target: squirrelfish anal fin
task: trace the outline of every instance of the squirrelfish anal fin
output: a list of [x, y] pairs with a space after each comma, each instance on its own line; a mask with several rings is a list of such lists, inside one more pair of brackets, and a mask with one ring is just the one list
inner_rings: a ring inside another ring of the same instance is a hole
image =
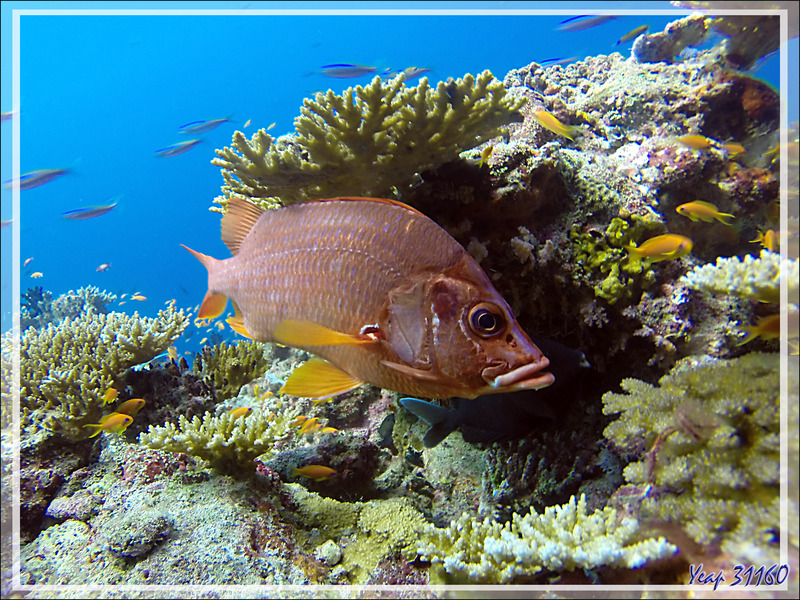
[[356, 388], [364, 383], [323, 359], [313, 357], [296, 369], [295, 369], [281, 389], [281, 393], [285, 393], [294, 396], [312, 398], [326, 398], [346, 392]]
[[381, 363], [385, 366], [395, 370], [403, 374], [416, 379], [434, 382], [441, 381], [441, 377], [429, 371], [419, 369], [406, 365], [386, 360], [382, 360]]
[[221, 221], [221, 238], [233, 255], [237, 254], [243, 241], [264, 211], [264, 209], [245, 199], [241, 198], [230, 198], [227, 202], [227, 211]]
[[272, 333], [273, 338], [278, 342], [287, 345], [302, 347], [309, 346], [340, 345], [356, 345], [373, 344], [377, 342], [377, 338], [364, 336], [360, 334], [356, 335], [348, 334], [336, 331], [309, 321], [283, 320], [277, 324]]

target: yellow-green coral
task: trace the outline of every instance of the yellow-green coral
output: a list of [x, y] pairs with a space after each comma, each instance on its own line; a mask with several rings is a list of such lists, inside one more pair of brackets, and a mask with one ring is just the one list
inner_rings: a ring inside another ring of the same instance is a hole
[[148, 431], [140, 434], [139, 442], [151, 448], [174, 452], [182, 452], [203, 459], [222, 472], [246, 472], [255, 470], [254, 459], [263, 454], [271, 452], [276, 441], [288, 433], [290, 416], [267, 413], [256, 407], [249, 415], [236, 417], [227, 411], [217, 416], [207, 413], [202, 418], [195, 416], [191, 421], [181, 414], [177, 426], [171, 423], [160, 426], [151, 426]]
[[217, 399], [223, 401], [236, 396], [243, 385], [262, 375], [270, 364], [264, 356], [264, 344], [258, 342], [241, 340], [228, 346], [225, 342], [213, 347], [204, 347], [201, 354], [196, 354], [194, 362], [194, 370], [201, 374], [210, 381], [216, 392]]
[[583, 232], [577, 224], [570, 232], [570, 239], [573, 244], [573, 261], [578, 275], [602, 281], [594, 285], [595, 295], [613, 304], [622, 299], [629, 299], [637, 290], [650, 284], [655, 280], [655, 275], [649, 267], [649, 260], [631, 260], [624, 246], [637, 241], [648, 231], [662, 227], [658, 222], [648, 220], [637, 215], [631, 215], [626, 219], [618, 217], [613, 219], [603, 234], [598, 231]]
[[[351, 540], [344, 546], [342, 564], [354, 583], [364, 583], [381, 560], [404, 550], [417, 540], [425, 525], [424, 516], [405, 498], [348, 503], [322, 497], [296, 484], [286, 484], [285, 488], [293, 502], [293, 516], [299, 519], [304, 529], [323, 531], [326, 536], [335, 540], [348, 535]], [[300, 543], [305, 543], [301, 530], [297, 529]]]
[[566, 505], [546, 508], [542, 515], [532, 509], [528, 515], [513, 514], [512, 521], [504, 524], [490, 518], [480, 522], [466, 513], [447, 528], [428, 526], [418, 547], [419, 554], [432, 563], [431, 583], [466, 583], [491, 584], [523, 582], [545, 569], [557, 572], [578, 569], [592, 569], [605, 566], [637, 568], [652, 560], [672, 555], [677, 549], [663, 539], [637, 539], [638, 522], [632, 517], [618, 518], [617, 511], [609, 507], [589, 513], [584, 495], [578, 500], [573, 496]]
[[213, 164], [223, 167], [224, 195], [214, 200], [223, 208], [211, 208], [224, 213], [228, 197], [241, 196], [254, 199], [267, 209], [308, 199], [350, 195], [363, 196], [388, 196], [393, 188], [411, 184], [415, 174], [457, 158], [460, 152], [472, 148], [500, 135], [525, 100], [507, 95], [504, 86], [487, 70], [475, 77], [468, 74], [462, 79], [440, 82], [434, 90], [424, 77], [416, 87], [407, 87], [402, 76], [383, 82], [378, 76], [366, 87], [349, 88], [339, 95], [330, 90], [305, 100], [301, 115], [295, 119], [296, 135], [274, 139], [262, 128], [248, 141], [239, 130], [234, 134], [232, 147], [219, 150]]
[[742, 258], [736, 257], [727, 258], [721, 257], [717, 259], [716, 264], [708, 264], [694, 268], [681, 279], [689, 288], [713, 293], [730, 294], [745, 298], [766, 302], [777, 302], [780, 298], [780, 278], [783, 271], [786, 277], [790, 297], [797, 293], [800, 270], [797, 259], [788, 259], [782, 262], [780, 254], [764, 249], [758, 258], [748, 254]]
[[779, 355], [753, 353], [731, 360], [686, 358], [659, 381], [659, 387], [634, 379], [622, 381], [623, 394], [608, 392], [603, 397], [605, 414], [622, 413], [621, 417], [606, 428], [604, 434], [620, 448], [638, 454], [642, 459], [628, 465], [623, 473], [629, 483], [654, 486], [653, 491], [642, 503], [642, 518], [672, 521], [682, 527], [700, 544], [722, 543], [723, 550], [740, 559], [748, 558], [761, 564], [778, 559], [779, 453], [780, 438], [779, 405]]
[[[188, 317], [171, 307], [161, 311], [155, 319], [120, 313], [103, 314], [91, 309], [76, 318], [66, 318], [57, 325], [51, 324], [44, 328], [29, 327], [21, 336], [20, 345], [21, 352], [20, 371], [22, 418], [23, 427], [39, 424], [50, 430], [74, 439], [86, 437], [89, 432], [83, 425], [97, 422], [102, 415], [103, 396], [110, 387], [114, 386], [124, 371], [130, 367], [148, 361], [168, 348], [180, 335], [188, 323]], [[12, 341], [9, 333], [3, 337], [3, 354], [12, 353]], [[3, 378], [11, 377], [10, 370], [4, 369]]]

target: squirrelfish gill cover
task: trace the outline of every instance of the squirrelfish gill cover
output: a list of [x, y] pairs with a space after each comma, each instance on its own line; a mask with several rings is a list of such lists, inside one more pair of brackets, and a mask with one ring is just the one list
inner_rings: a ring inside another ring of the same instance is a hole
[[205, 319], [222, 313], [229, 297], [237, 313], [230, 323], [239, 332], [259, 341], [281, 343], [304, 349], [324, 359], [313, 359], [293, 372], [283, 390], [295, 396], [324, 397], [341, 393], [366, 383], [410, 395], [434, 398], [460, 397], [471, 398], [490, 393], [546, 387], [555, 381], [553, 375], [544, 371], [550, 362], [517, 323], [508, 306], [475, 260], [445, 230], [413, 208], [391, 200], [364, 198], [339, 198], [311, 201], [265, 211], [245, 199], [231, 198], [222, 221], [222, 238], [234, 256], [222, 261], [187, 248], [208, 270], [208, 289], [198, 316]]

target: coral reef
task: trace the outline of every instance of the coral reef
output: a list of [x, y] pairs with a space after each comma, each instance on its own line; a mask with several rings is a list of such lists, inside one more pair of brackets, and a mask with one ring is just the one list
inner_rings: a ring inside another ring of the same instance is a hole
[[638, 37], [633, 44], [633, 54], [640, 63], [672, 62], [687, 47], [701, 44], [705, 40], [709, 27], [706, 17], [699, 15], [691, 15], [668, 24], [664, 31]]
[[83, 287], [75, 291], [71, 290], [52, 300], [52, 293], [38, 286], [28, 289], [22, 296], [21, 302], [20, 329], [23, 331], [31, 326], [39, 328], [43, 327], [50, 323], [57, 323], [67, 317], [74, 318], [92, 310], [99, 313], [109, 313], [107, 306], [118, 297], [114, 294], [104, 291], [94, 286]]
[[257, 131], [249, 142], [241, 132], [234, 133], [233, 147], [217, 151], [218, 157], [211, 163], [223, 167], [224, 195], [214, 201], [221, 206], [212, 209], [224, 211], [227, 197], [245, 196], [269, 208], [308, 199], [341, 196], [391, 196], [393, 189], [402, 189], [413, 181], [416, 174], [457, 158], [459, 153], [500, 135], [524, 101], [507, 95], [504, 87], [488, 70], [475, 77], [468, 74], [462, 79], [440, 82], [434, 90], [424, 77], [416, 87], [407, 87], [402, 76], [383, 82], [378, 76], [366, 87], [349, 88], [339, 95], [330, 90], [304, 102], [301, 116], [295, 119], [296, 135], [274, 139], [263, 130]]
[[689, 288], [717, 294], [731, 294], [741, 297], [763, 302], [778, 302], [780, 298], [780, 285], [781, 275], [785, 275], [789, 291], [789, 298], [797, 294], [800, 278], [800, 267], [797, 259], [781, 260], [780, 254], [765, 249], [761, 251], [760, 256], [746, 255], [744, 257], [718, 258], [715, 264], [707, 264], [696, 267], [685, 275], [682, 280]]
[[682, 526], [688, 535], [703, 546], [720, 545], [723, 551], [740, 560], [756, 563], [778, 562], [779, 501], [780, 465], [779, 355], [752, 353], [735, 359], [723, 360], [687, 358], [661, 379], [657, 387], [635, 379], [625, 379], [621, 384], [624, 394], [609, 392], [603, 396], [605, 414], [623, 413], [603, 433], [621, 451], [634, 459], [623, 471], [628, 483], [641, 487], [651, 484], [653, 488], [641, 502], [641, 517], [645, 520], [662, 520]]
[[[188, 324], [188, 319], [183, 313], [170, 308], [159, 312], [157, 319], [119, 313], [99, 313], [91, 309], [75, 318], [66, 317], [57, 325], [50, 324], [44, 328], [29, 327], [21, 336], [21, 399], [23, 428], [40, 426], [75, 440], [85, 438], [89, 432], [83, 425], [98, 422], [103, 413], [104, 395], [109, 388], [115, 386], [126, 369], [150, 360], [170, 346]], [[9, 333], [3, 336], [3, 352], [9, 354], [13, 351]], [[11, 371], [4, 369], [3, 378], [10, 381]]]
[[265, 372], [269, 364], [264, 355], [264, 344], [258, 342], [241, 340], [229, 345], [223, 342], [213, 347], [204, 346], [201, 354], [196, 354], [194, 362], [194, 370], [199, 373], [211, 383], [216, 391], [217, 398], [222, 401], [235, 397], [243, 385], [259, 377]]
[[637, 539], [638, 521], [629, 517], [619, 520], [616, 510], [608, 507], [590, 514], [583, 496], [578, 500], [573, 496], [566, 505], [549, 507], [541, 515], [533, 510], [527, 515], [514, 514], [510, 523], [503, 524], [490, 518], [478, 521], [467, 513], [443, 530], [428, 526], [417, 549], [423, 559], [432, 562], [431, 582], [440, 583], [476, 583], [481, 584], [520, 583], [531, 581], [536, 574], [545, 569], [555, 572], [618, 566], [633, 569], [641, 567], [650, 561], [670, 556], [678, 550], [662, 538]]

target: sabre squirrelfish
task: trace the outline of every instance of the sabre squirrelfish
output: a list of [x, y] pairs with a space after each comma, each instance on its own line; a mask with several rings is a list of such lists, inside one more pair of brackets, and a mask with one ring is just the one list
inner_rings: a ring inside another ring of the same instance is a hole
[[282, 390], [289, 395], [319, 398], [338, 394], [367, 383], [416, 397], [443, 398], [454, 396], [470, 398], [492, 393], [545, 387], [554, 382], [553, 374], [544, 371], [550, 362], [515, 321], [510, 309], [476, 261], [441, 227], [413, 208], [391, 200], [364, 198], [339, 198], [301, 203], [266, 211], [243, 199], [231, 198], [222, 225], [222, 238], [234, 256], [222, 261], [186, 248], [208, 269], [208, 291], [199, 312], [199, 318], [210, 318], [223, 313], [228, 297], [235, 303], [237, 330], [258, 341], [276, 342], [301, 348], [319, 356], [294, 372]]

